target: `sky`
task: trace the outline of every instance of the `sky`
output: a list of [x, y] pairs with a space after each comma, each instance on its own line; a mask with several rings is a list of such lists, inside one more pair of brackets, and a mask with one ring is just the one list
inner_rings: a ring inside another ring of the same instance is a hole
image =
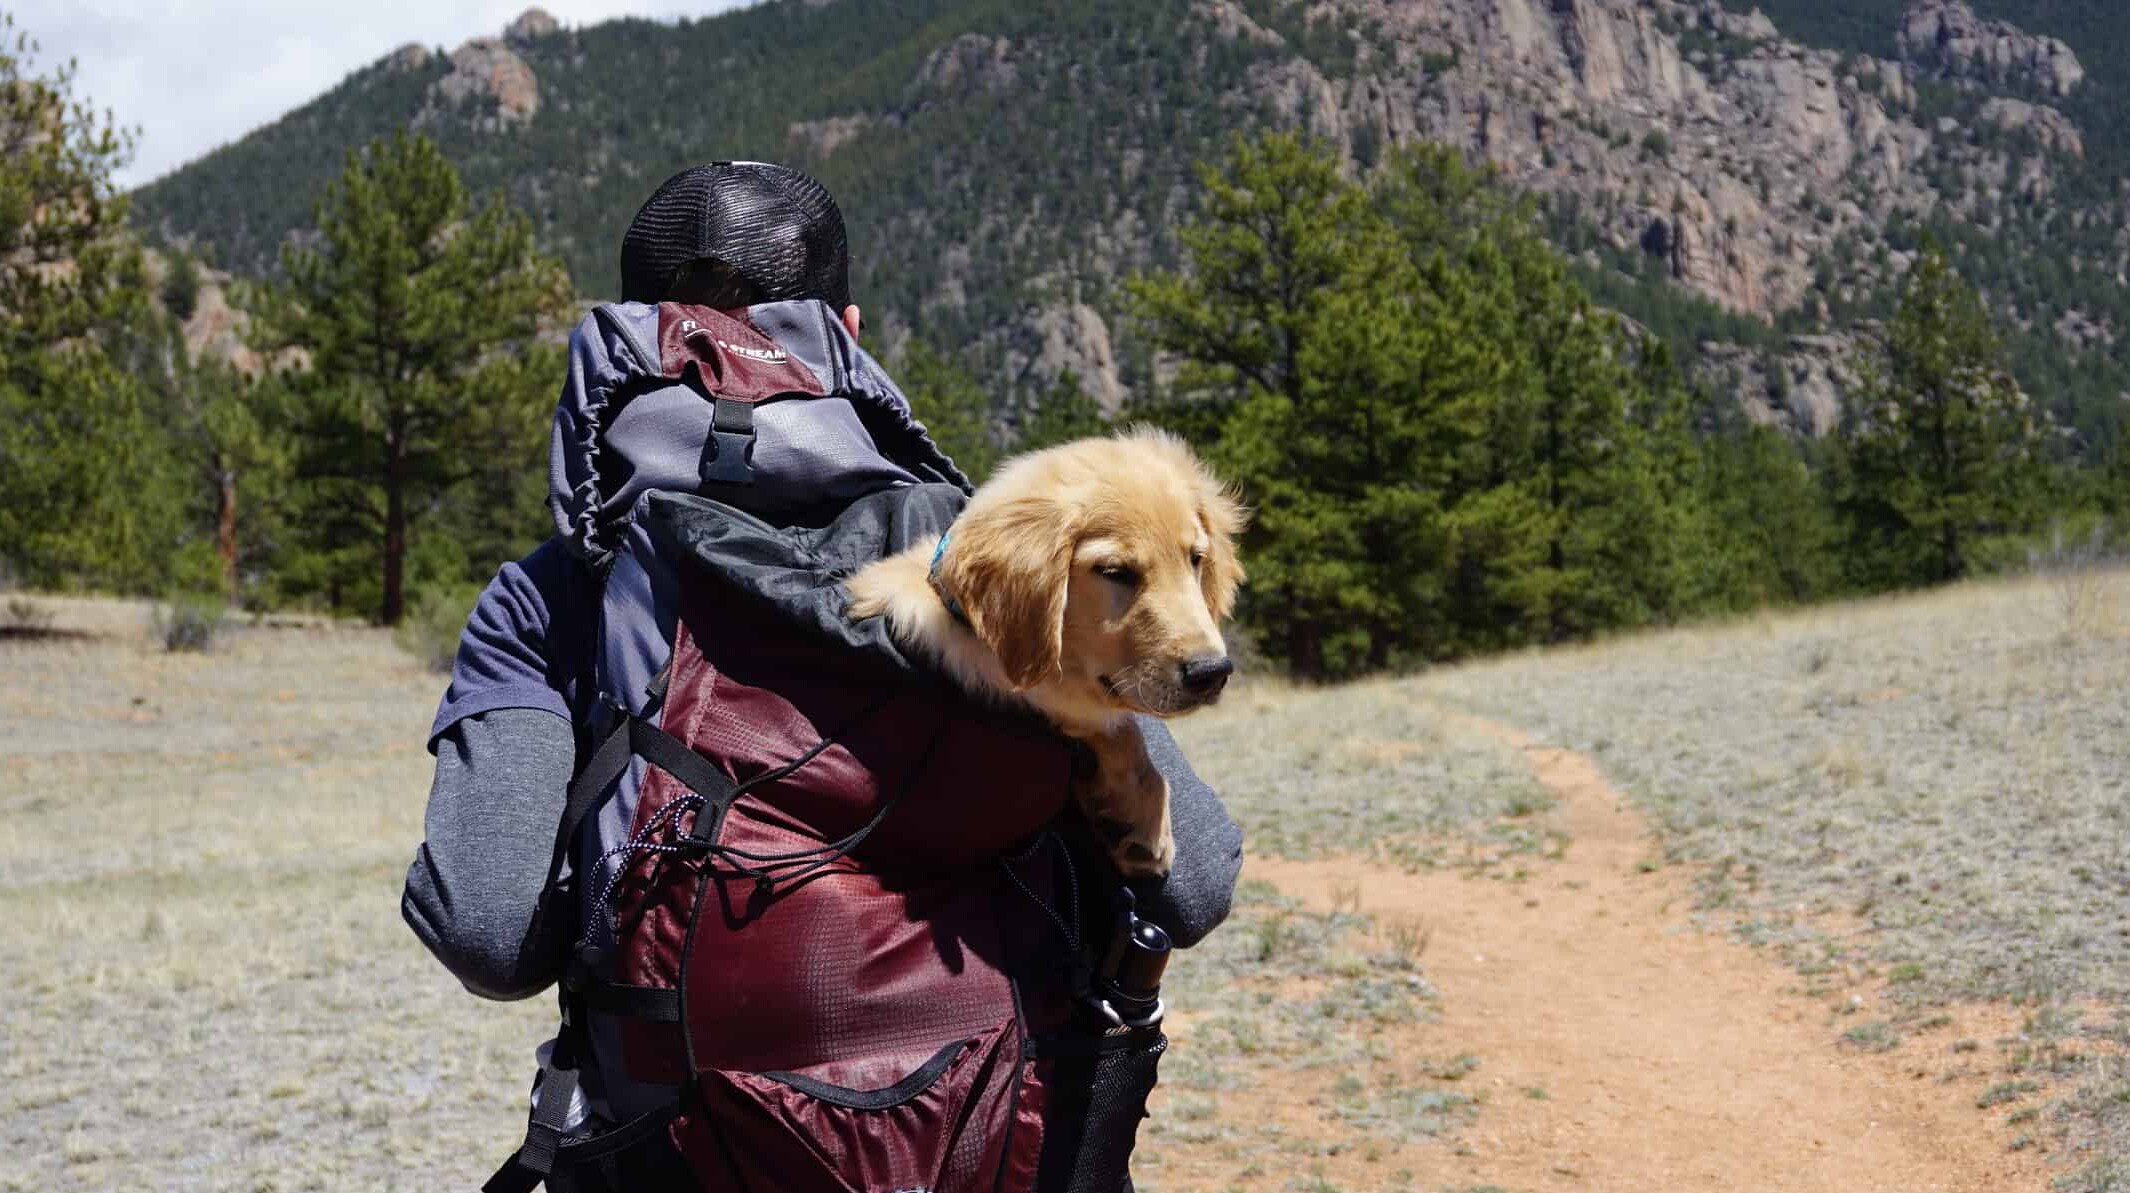
[[[139, 132], [134, 161], [115, 177], [125, 189], [140, 185], [245, 134], [328, 90], [347, 74], [410, 41], [448, 50], [475, 36], [495, 35], [533, 0], [362, 0], [329, 4], [291, 0], [18, 0], [9, 6], [17, 28], [40, 43], [36, 72], [46, 75], [70, 58], [78, 65], [74, 94]], [[567, 26], [582, 26], [625, 15], [661, 17], [705, 15], [737, 7], [746, 0], [546, 0], [541, 4]]]

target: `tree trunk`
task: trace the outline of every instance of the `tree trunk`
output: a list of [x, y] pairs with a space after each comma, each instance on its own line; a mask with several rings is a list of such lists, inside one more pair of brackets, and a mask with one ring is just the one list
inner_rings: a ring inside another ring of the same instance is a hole
[[222, 564], [224, 593], [234, 603], [238, 594], [237, 510], [238, 506], [237, 477], [234, 471], [226, 468], [217, 473], [218, 514], [217, 519], [216, 552]]
[[405, 613], [404, 567], [407, 544], [407, 520], [406, 491], [408, 480], [408, 449], [407, 436], [403, 428], [395, 427], [387, 433], [386, 506], [381, 621], [387, 626], [397, 626]]

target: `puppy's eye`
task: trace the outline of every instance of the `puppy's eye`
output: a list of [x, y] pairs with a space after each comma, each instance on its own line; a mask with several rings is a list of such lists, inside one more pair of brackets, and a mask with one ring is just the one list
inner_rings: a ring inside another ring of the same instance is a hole
[[1095, 570], [1097, 574], [1107, 579], [1125, 586], [1137, 586], [1140, 576], [1136, 569], [1123, 564], [1104, 564], [1096, 566]]
[[1191, 568], [1196, 569], [1203, 565], [1206, 552], [1202, 549], [1194, 548], [1190, 553], [1189, 557]]

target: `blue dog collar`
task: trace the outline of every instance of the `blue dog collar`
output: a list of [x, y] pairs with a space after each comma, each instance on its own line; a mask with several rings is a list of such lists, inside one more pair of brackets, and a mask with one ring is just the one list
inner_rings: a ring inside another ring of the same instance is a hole
[[971, 624], [961, 604], [943, 585], [940, 579], [940, 570], [952, 534], [951, 529], [941, 536], [933, 553], [928, 574], [928, 581], [945, 606], [950, 615], [958, 622], [966, 626]]

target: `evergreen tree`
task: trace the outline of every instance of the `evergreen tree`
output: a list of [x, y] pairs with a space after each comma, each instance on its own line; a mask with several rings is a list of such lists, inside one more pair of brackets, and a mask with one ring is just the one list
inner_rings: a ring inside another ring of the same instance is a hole
[[[368, 558], [377, 561], [379, 618], [395, 625], [404, 612], [413, 530], [457, 488], [474, 482], [507, 494], [535, 463], [537, 448], [521, 439], [526, 428], [538, 426], [553, 377], [529, 378], [523, 364], [542, 325], [560, 314], [569, 295], [560, 265], [534, 252], [529, 220], [498, 200], [475, 208], [453, 167], [427, 137], [399, 134], [348, 155], [345, 171], [317, 208], [318, 247], [290, 247], [282, 258], [287, 281], [262, 292], [257, 311], [261, 345], [271, 350], [301, 349], [312, 373], [296, 390], [307, 457], [300, 464], [331, 519], [316, 523], [319, 550], [344, 562]], [[433, 546], [446, 557], [462, 557], [462, 550], [440, 538]], [[335, 574], [327, 591], [343, 595], [346, 578]]]
[[1136, 281], [1137, 312], [1164, 348], [1184, 358], [1174, 398], [1157, 409], [1199, 440], [1257, 511], [1245, 545], [1252, 578], [1241, 615], [1264, 649], [1303, 675], [1330, 677], [1635, 624], [1680, 610], [1679, 520], [1668, 511], [1689, 497], [1687, 426], [1643, 388], [1617, 321], [1596, 310], [1537, 236], [1535, 211], [1444, 150], [1395, 153], [1371, 182], [1342, 178], [1335, 157], [1286, 135], [1240, 145], [1225, 168], [1209, 177], [1206, 214], [1180, 234], [1192, 251], [1189, 270]]
[[2046, 419], [2014, 382], [2006, 367], [2004, 352], [1979, 293], [1959, 277], [1937, 246], [1928, 244], [1904, 283], [1900, 306], [1877, 349], [1858, 362], [1862, 380], [1842, 436], [1845, 500], [1862, 578], [1873, 587], [1951, 581], [1971, 573], [1977, 538], [2030, 527], [2046, 478]]
[[200, 277], [198, 262], [188, 254], [180, 251], [169, 255], [159, 293], [165, 311], [180, 324], [189, 321], [197, 310], [200, 288]]
[[1097, 401], [1083, 390], [1076, 374], [1067, 369], [1045, 390], [1022, 419], [1014, 439], [1016, 452], [1029, 452], [1083, 438], [1101, 435], [1109, 429], [1108, 420]]
[[295, 449], [287, 428], [281, 380], [274, 377], [249, 377], [218, 356], [191, 357], [174, 314], [164, 324], [159, 335], [127, 355], [129, 372], [150, 382], [155, 397], [154, 417], [168, 443], [175, 479], [186, 496], [187, 528], [198, 528], [200, 541], [211, 544], [215, 573], [212, 585], [234, 602], [241, 597], [243, 563], [264, 564], [271, 551]]
[[[1172, 390], [1190, 399], [1237, 400], [1259, 392], [1277, 394], [1299, 402], [1306, 381], [1302, 361], [1334, 289], [1364, 273], [1372, 260], [1359, 250], [1362, 241], [1382, 235], [1382, 222], [1370, 209], [1366, 192], [1340, 176], [1333, 156], [1293, 134], [1271, 134], [1252, 140], [1237, 137], [1223, 166], [1200, 165], [1201, 215], [1178, 233], [1190, 271], [1143, 274], [1127, 283], [1133, 309], [1155, 350], [1174, 355], [1182, 364]], [[1204, 438], [1218, 427], [1217, 418], [1194, 429]]]
[[76, 340], [130, 313], [138, 301], [139, 251], [124, 231], [126, 207], [110, 176], [131, 157], [131, 144], [110, 122], [74, 96], [71, 64], [47, 76], [35, 73], [36, 44], [24, 33], [15, 32], [13, 18], [0, 12], [0, 171], [0, 364], [20, 383], [15, 367], [56, 345]]
[[893, 375], [910, 400], [914, 413], [936, 442], [971, 480], [981, 484], [1002, 458], [992, 420], [990, 393], [969, 370], [923, 341], [911, 338], [904, 344], [894, 363]]
[[0, 281], [0, 557], [33, 584], [85, 583], [136, 590], [160, 574], [175, 531], [166, 497], [168, 472], [144, 387], [108, 359], [107, 346], [142, 313], [140, 253], [123, 231], [125, 204], [110, 179], [131, 151], [124, 137], [72, 93], [72, 68], [41, 76], [34, 66], [35, 45], [0, 14]]
[[1699, 523], [1693, 535], [1692, 581], [1700, 607], [1729, 611], [1823, 599], [1842, 590], [1841, 534], [1826, 487], [1788, 436], [1772, 427], [1747, 425], [1724, 428], [1704, 441], [1697, 465], [1694, 511]]

